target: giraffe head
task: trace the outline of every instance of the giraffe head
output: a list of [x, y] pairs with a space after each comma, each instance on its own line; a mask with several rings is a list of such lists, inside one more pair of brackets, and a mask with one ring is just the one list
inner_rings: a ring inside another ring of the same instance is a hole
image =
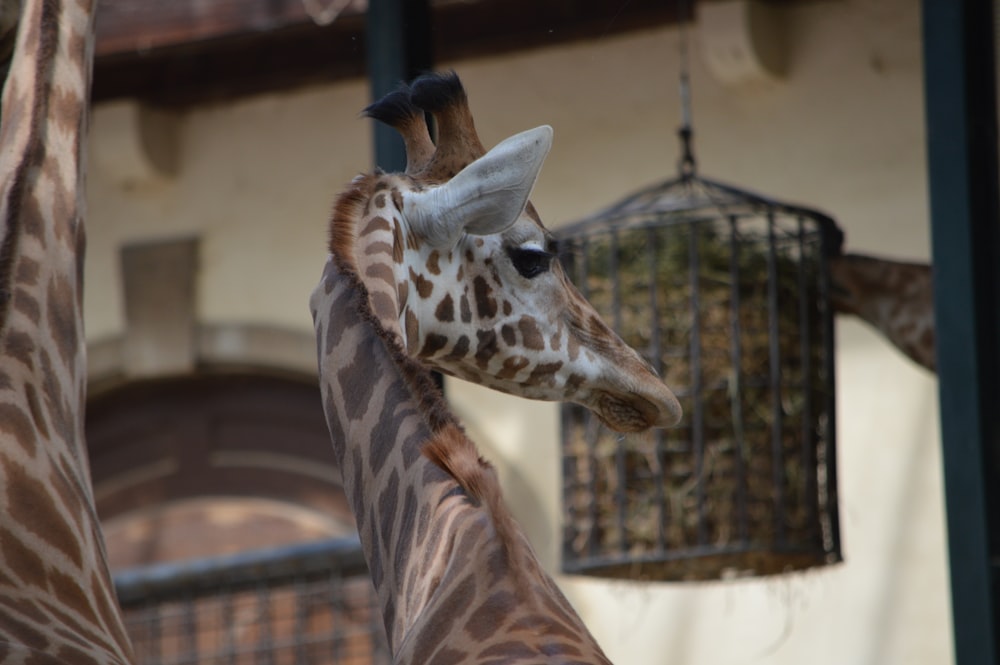
[[[622, 432], [674, 425], [682, 413], [675, 397], [640, 356], [611, 330], [567, 278], [557, 258], [555, 242], [528, 199], [552, 140], [552, 128], [544, 126], [514, 135], [486, 152], [478, 138], [464, 91], [457, 75], [427, 75], [370, 106], [365, 113], [398, 129], [407, 147], [407, 168], [403, 174], [375, 173], [358, 177], [337, 202], [331, 226], [331, 252], [340, 267], [354, 270], [368, 287], [370, 308], [387, 329], [398, 335], [407, 352], [428, 367], [508, 393], [534, 399], [572, 401], [588, 407], [607, 425]], [[436, 146], [429, 135], [424, 112], [432, 113], [439, 129]]]

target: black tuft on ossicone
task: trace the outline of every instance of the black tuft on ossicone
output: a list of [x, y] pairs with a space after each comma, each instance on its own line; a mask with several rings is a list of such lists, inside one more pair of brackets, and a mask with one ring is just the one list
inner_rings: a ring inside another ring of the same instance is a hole
[[411, 92], [408, 86], [401, 84], [397, 89], [387, 94], [380, 99], [367, 106], [362, 112], [363, 115], [395, 128], [416, 117], [423, 115], [423, 110], [417, 107], [411, 100]]
[[410, 84], [412, 103], [425, 111], [434, 112], [442, 110], [454, 104], [466, 102], [466, 94], [458, 75], [453, 71], [445, 73], [431, 73], [420, 76]]

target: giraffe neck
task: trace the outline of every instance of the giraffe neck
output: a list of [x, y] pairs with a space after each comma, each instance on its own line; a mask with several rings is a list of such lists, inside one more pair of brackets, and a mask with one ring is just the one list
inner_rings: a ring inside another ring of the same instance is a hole
[[896, 261], [855, 254], [847, 254], [831, 260], [830, 267], [833, 286], [833, 302], [837, 311], [858, 316], [883, 334], [889, 342], [914, 361], [930, 370], [935, 371], [935, 336], [933, 310], [932, 267], [926, 264]]
[[86, 371], [82, 318], [83, 212], [83, 162], [92, 53], [94, 0], [25, 0], [9, 75], [4, 88], [0, 118], [0, 404], [0, 488], [5, 506], [0, 518], [0, 661], [17, 660], [14, 654], [43, 653], [66, 662], [126, 662], [131, 652], [118, 609], [94, 506], [83, 434]]
[[608, 662], [562, 594], [542, 568], [504, 506], [493, 470], [482, 461], [445, 405], [425, 369], [408, 357], [397, 336], [384, 327], [370, 305], [370, 293], [353, 269], [331, 258], [311, 302], [317, 335], [323, 403], [346, 492], [352, 507], [396, 662], [429, 662], [438, 657], [468, 663], [508, 654], [511, 643], [519, 645], [519, 660], [560, 654], [582, 662]]

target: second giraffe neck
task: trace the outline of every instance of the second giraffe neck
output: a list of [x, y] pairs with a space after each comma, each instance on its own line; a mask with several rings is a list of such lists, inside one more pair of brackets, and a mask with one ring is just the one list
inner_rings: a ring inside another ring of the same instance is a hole
[[[340, 268], [332, 257], [311, 302], [316, 325], [323, 401], [335, 451], [377, 593], [391, 648], [398, 662], [430, 662], [464, 640], [469, 642], [469, 653], [454, 662], [470, 662], [471, 653], [516, 638], [532, 649], [585, 650], [590, 663], [607, 661], [550, 578], [541, 569], [524, 538], [501, 503], [495, 477], [482, 462], [445, 405], [425, 369], [406, 356], [396, 337], [387, 333], [370, 309], [367, 288], [348, 267]], [[485, 492], [475, 486], [480, 482], [487, 486]]]
[[0, 661], [21, 662], [15, 654], [31, 652], [37, 657], [23, 662], [123, 663], [130, 661], [131, 648], [117, 605], [93, 499], [83, 431], [86, 384], [86, 364], [82, 314], [84, 154], [96, 0], [23, 1], [14, 56], [3, 91], [0, 130], [0, 349], [0, 461], [4, 501], [0, 522]]

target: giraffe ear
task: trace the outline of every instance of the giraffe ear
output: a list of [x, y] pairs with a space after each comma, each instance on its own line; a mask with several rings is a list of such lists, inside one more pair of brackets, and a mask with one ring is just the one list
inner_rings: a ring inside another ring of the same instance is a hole
[[546, 125], [510, 137], [464, 168], [449, 181], [433, 188], [404, 195], [403, 214], [411, 228], [434, 248], [452, 248], [464, 233], [487, 235], [501, 232], [513, 224], [523, 211], [552, 142], [552, 128]]

